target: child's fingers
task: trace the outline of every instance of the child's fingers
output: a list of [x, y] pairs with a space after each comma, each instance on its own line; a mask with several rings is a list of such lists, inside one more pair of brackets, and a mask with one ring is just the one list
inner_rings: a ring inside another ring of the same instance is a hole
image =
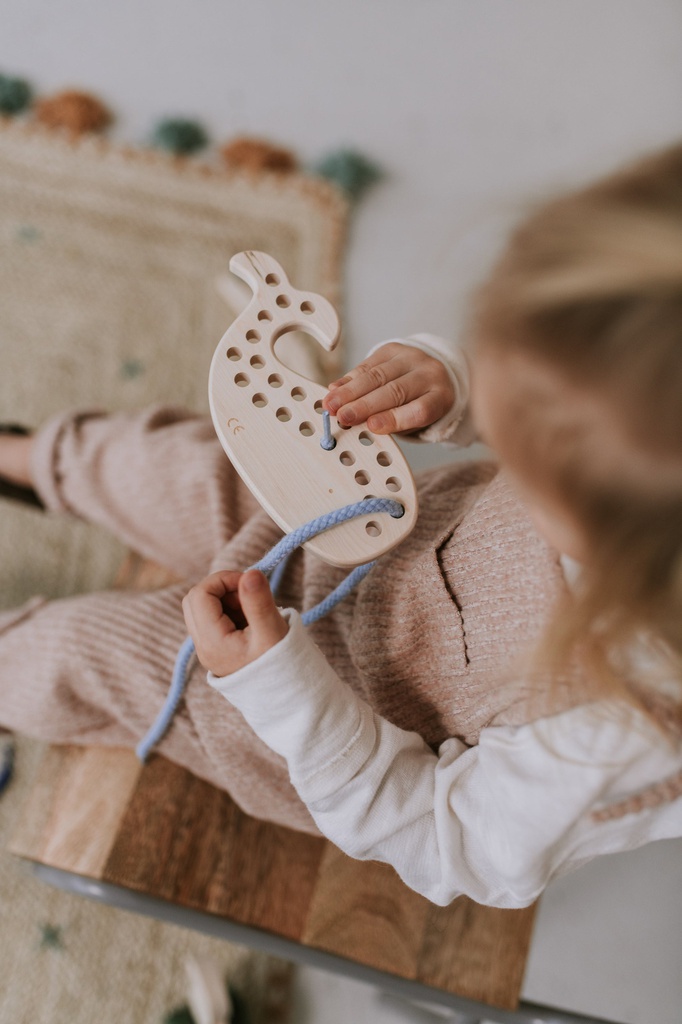
[[409, 354], [402, 345], [386, 345], [352, 369], [343, 377], [329, 385], [330, 390], [324, 400], [324, 407], [334, 415], [343, 406], [383, 386], [410, 371], [413, 366]]
[[188, 631], [194, 643], [199, 661], [207, 669], [220, 677], [238, 669], [249, 660], [245, 655], [247, 644], [244, 640], [246, 621], [239, 605], [238, 584], [241, 572], [223, 572], [213, 574], [191, 589], [182, 601], [183, 611]]
[[440, 418], [451, 406], [453, 399], [452, 389], [444, 387], [434, 381], [422, 366], [392, 379], [374, 391], [348, 402], [336, 413], [341, 426], [351, 426], [357, 423], [367, 423], [368, 427], [378, 433], [398, 433], [404, 431], [418, 430]]
[[375, 414], [370, 414], [367, 420], [367, 427], [376, 434], [382, 434], [412, 432], [418, 431], [439, 419], [448, 410], [449, 406], [436, 392], [430, 392], [425, 395], [421, 394], [415, 399], [397, 407], [388, 409]]
[[217, 572], [212, 573], [206, 577], [193, 589], [205, 591], [207, 593], [218, 597], [222, 597], [229, 594], [237, 593], [238, 589], [239, 580], [243, 573], [239, 571], [229, 570], [222, 570]]
[[418, 349], [397, 343], [391, 343], [381, 347], [372, 355], [335, 383], [324, 399], [324, 407], [337, 418], [343, 427], [367, 422], [370, 429], [378, 433], [413, 432], [428, 426], [444, 415], [451, 406], [455, 396], [453, 384], [447, 369], [440, 360]]
[[239, 594], [240, 602], [250, 630], [249, 647], [254, 656], [258, 656], [280, 641], [288, 633], [288, 626], [277, 607], [268, 582], [265, 576], [257, 570], [251, 570], [241, 576], [239, 583]]
[[202, 640], [218, 641], [228, 634], [234, 631], [236, 627], [230, 613], [238, 617], [239, 610], [238, 597], [238, 583], [241, 572], [221, 572], [212, 574], [191, 589], [182, 601], [183, 612], [188, 629], [196, 643], [198, 636]]
[[377, 367], [364, 371], [359, 370], [349, 383], [340, 387], [325, 398], [324, 405], [332, 415], [336, 415], [341, 423], [347, 426], [365, 421], [369, 415], [403, 404], [417, 397], [419, 392], [423, 393], [428, 390], [428, 382], [422, 373], [402, 364], [397, 359]]
[[227, 571], [213, 574], [191, 589], [183, 601], [183, 610], [188, 630], [194, 642], [199, 661], [216, 675], [223, 676], [234, 672], [253, 661], [284, 637], [289, 627], [275, 605], [267, 579], [259, 571], [251, 570], [245, 573]]
[[429, 392], [429, 383], [424, 374], [417, 370], [406, 373], [389, 380], [381, 386], [342, 406], [338, 411], [337, 415], [340, 423], [345, 426], [366, 422], [369, 418], [388, 411], [398, 412], [401, 407], [426, 396]]

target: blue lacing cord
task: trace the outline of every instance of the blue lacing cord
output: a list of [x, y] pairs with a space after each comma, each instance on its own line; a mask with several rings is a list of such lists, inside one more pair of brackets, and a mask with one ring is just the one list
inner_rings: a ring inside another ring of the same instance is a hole
[[[261, 559], [249, 568], [261, 570], [270, 580], [271, 588], [275, 594], [283, 574], [288, 556], [309, 539], [331, 528], [361, 515], [384, 512], [388, 512], [394, 519], [404, 515], [404, 506], [393, 499], [372, 498], [356, 502], [319, 517], [299, 527], [283, 538]], [[156, 719], [136, 748], [137, 757], [144, 762], [152, 749], [161, 739], [170, 725], [186, 686], [189, 664], [196, 651], [191, 638], [186, 638], [177, 655], [168, 695]], [[315, 606], [302, 614], [302, 620], [305, 626], [323, 617], [352, 591], [377, 563], [373, 561], [357, 567], [324, 599]]]
[[15, 745], [11, 736], [0, 737], [0, 794], [6, 789], [13, 775], [15, 752]]

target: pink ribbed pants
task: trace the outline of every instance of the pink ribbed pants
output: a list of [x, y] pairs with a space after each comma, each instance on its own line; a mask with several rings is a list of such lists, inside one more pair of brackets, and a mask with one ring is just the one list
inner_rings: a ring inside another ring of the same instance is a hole
[[[176, 654], [187, 634], [180, 603], [190, 584], [204, 576], [225, 544], [245, 530], [245, 554], [256, 543], [264, 553], [280, 534], [235, 473], [217, 441], [210, 420], [177, 409], [157, 407], [139, 414], [78, 413], [57, 417], [36, 433], [33, 464], [34, 485], [51, 513], [69, 513], [106, 526], [129, 547], [163, 565], [187, 582], [150, 593], [106, 592], [49, 602], [36, 597], [22, 608], [0, 614], [0, 726], [52, 742], [134, 746], [147, 731], [167, 693]], [[282, 762], [255, 738], [238, 714], [205, 683], [205, 671], [197, 665], [186, 697], [160, 749], [165, 755], [230, 792], [237, 772], [240, 790], [249, 792], [267, 776], [270, 792], [248, 810], [265, 817], [280, 817], [267, 811], [279, 791], [285, 823], [312, 831], [310, 818], [291, 788]], [[210, 723], [206, 738], [196, 728], [197, 721]]]

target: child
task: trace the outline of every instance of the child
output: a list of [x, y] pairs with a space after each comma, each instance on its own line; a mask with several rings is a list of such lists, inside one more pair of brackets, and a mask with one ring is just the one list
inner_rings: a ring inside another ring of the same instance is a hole
[[[317, 827], [353, 856], [389, 861], [409, 885], [442, 905], [462, 893], [487, 904], [514, 908], [533, 902], [549, 880], [599, 855], [682, 834], [682, 423], [682, 360], [677, 332], [682, 306], [682, 146], [542, 208], [520, 228], [478, 298], [472, 323], [472, 405], [477, 426], [503, 466], [459, 463], [420, 476], [420, 518], [410, 538], [382, 559], [353, 596], [305, 631], [296, 610], [318, 602], [344, 574], [299, 551], [287, 568], [277, 607], [261, 574], [224, 570], [254, 563], [279, 535], [231, 470], [205, 421], [171, 410], [153, 410], [140, 417], [62, 416], [30, 439], [8, 438], [0, 446], [0, 472], [18, 484], [33, 482], [47, 507], [72, 511], [112, 526], [130, 545], [197, 581], [184, 600], [185, 618], [212, 687], [196, 671], [162, 752], [229, 791], [250, 813], [312, 832]], [[179, 609], [187, 584], [148, 595], [105, 594], [28, 607], [0, 618], [3, 689], [2, 724], [53, 740], [135, 744], [162, 703], [183, 629]], [[445, 354], [437, 340], [422, 335], [404, 344], [385, 344], [331, 389], [325, 404], [345, 424], [367, 420], [370, 430], [419, 432], [429, 438], [469, 439], [468, 372], [462, 353]]]

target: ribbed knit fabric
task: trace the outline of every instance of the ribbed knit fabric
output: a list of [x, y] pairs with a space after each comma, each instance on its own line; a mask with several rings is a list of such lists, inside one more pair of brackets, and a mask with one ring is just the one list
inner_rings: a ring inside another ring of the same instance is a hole
[[[36, 437], [33, 471], [37, 490], [52, 511], [70, 511], [108, 527], [132, 547], [184, 577], [187, 583], [147, 594], [109, 592], [49, 603], [33, 602], [21, 610], [0, 615], [1, 725], [52, 741], [134, 746], [155, 718], [167, 691], [176, 653], [186, 634], [180, 603], [189, 585], [208, 572], [222, 568], [243, 569], [259, 559], [281, 536], [281, 531], [260, 508], [225, 458], [209, 421], [178, 410], [156, 408], [137, 415], [76, 414], [51, 421]], [[491, 464], [458, 463], [427, 472], [418, 478], [421, 511], [416, 529], [402, 545], [385, 557], [355, 592], [309, 630], [340, 677], [392, 723], [419, 732], [432, 746], [453, 735], [473, 745], [486, 724], [520, 724], [589, 700], [589, 692], [576, 682], [565, 687], [528, 687], [513, 665], [539, 636], [564, 585], [556, 554], [537, 536], [523, 508]], [[172, 726], [159, 748], [166, 756], [227, 791], [250, 814], [313, 833], [316, 828], [289, 781], [285, 762], [256, 738], [239, 713], [206, 683], [204, 670], [197, 665]], [[291, 557], [280, 587], [279, 603], [301, 609], [314, 606], [346, 575], [300, 549]]]

